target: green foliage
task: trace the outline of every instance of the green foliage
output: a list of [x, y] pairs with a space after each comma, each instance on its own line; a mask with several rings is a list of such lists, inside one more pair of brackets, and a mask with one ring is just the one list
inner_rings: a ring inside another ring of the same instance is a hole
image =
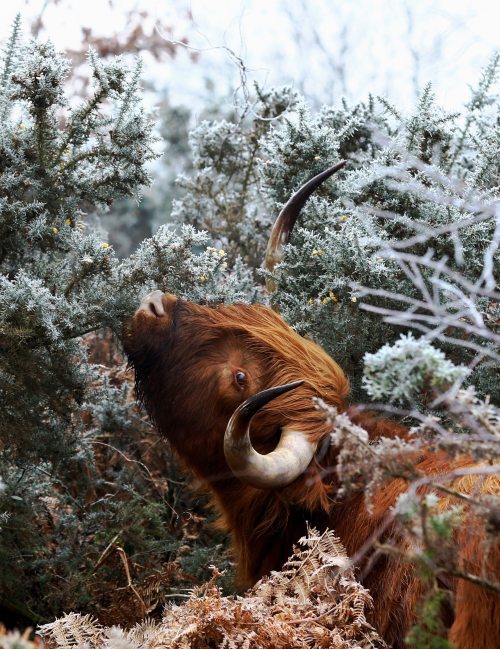
[[382, 346], [375, 354], [366, 354], [364, 358], [364, 365], [363, 386], [372, 400], [381, 401], [385, 399], [412, 402], [416, 401], [425, 389], [437, 392], [443, 392], [455, 382], [462, 383], [469, 372], [465, 366], [456, 366], [446, 358], [443, 352], [435, 348], [426, 341], [416, 340], [411, 333], [406, 336], [402, 336], [395, 344]]
[[430, 593], [421, 606], [419, 615], [420, 623], [412, 627], [406, 639], [408, 646], [414, 649], [453, 649], [453, 645], [445, 638], [445, 631], [442, 624], [443, 608], [449, 606], [448, 595], [444, 592], [437, 589]]
[[157, 125], [160, 137], [156, 147], [161, 153], [160, 160], [154, 167], [155, 182], [143, 195], [139, 204], [134, 198], [126, 198], [115, 201], [108, 212], [100, 215], [102, 225], [109, 233], [109, 240], [119, 257], [127, 256], [146, 238], [151, 237], [159, 226], [172, 222], [171, 216], [173, 201], [179, 199], [183, 189], [176, 183], [178, 175], [188, 172], [192, 166], [189, 143], [189, 132], [192, 119], [189, 109], [185, 107], [172, 105], [167, 97], [161, 97]]
[[274, 123], [279, 120], [297, 101], [296, 96], [289, 88], [263, 93], [257, 88], [257, 97], [251, 113], [238, 119], [233, 114], [214, 121], [203, 120], [190, 134], [193, 168], [189, 176], [183, 175], [178, 182], [184, 191], [181, 198], [174, 202], [172, 217], [179, 222], [192, 224], [197, 229], [207, 230], [219, 246], [227, 250], [230, 260], [240, 257], [252, 269], [258, 268], [262, 263], [274, 214], [274, 205], [263, 190], [259, 170], [259, 162], [262, 157], [262, 142]]
[[[414, 113], [406, 118], [385, 100], [372, 98], [353, 107], [326, 107], [317, 113], [310, 111], [304, 101], [285, 90], [264, 95], [257, 90], [256, 108], [241, 118], [202, 123], [191, 135], [194, 169], [188, 180], [182, 179], [185, 195], [173, 206], [176, 219], [207, 229], [231, 255], [240, 255], [253, 269], [261, 266], [271, 223], [286, 200], [301, 183], [343, 157], [349, 161], [343, 172], [317, 190], [307, 203], [280, 265], [272, 272], [277, 291], [269, 298], [288, 322], [301, 334], [313, 336], [341, 365], [350, 376], [354, 399], [367, 399], [361, 383], [364, 353], [374, 353], [383, 345], [396, 343], [400, 330], [422, 332], [457, 365], [467, 365], [482, 345], [487, 347], [486, 357], [476, 365], [472, 379], [482, 394], [500, 395], [495, 356], [489, 355], [497, 335], [494, 323], [499, 301], [473, 291], [471, 284], [484, 282], [485, 261], [489, 254], [490, 289], [498, 268], [494, 201], [497, 195], [499, 141], [495, 99], [498, 57], [493, 58], [463, 114], [445, 114], [437, 105], [430, 85], [424, 89]], [[471, 319], [482, 322], [478, 329], [466, 329], [459, 323]], [[414, 261], [403, 261], [399, 254], [413, 255]], [[445, 320], [449, 325], [444, 335], [439, 323]], [[394, 317], [393, 311], [408, 313], [407, 317]], [[430, 313], [433, 322], [421, 319]]]
[[[139, 81], [140, 65], [129, 71], [120, 59], [105, 63], [89, 52], [92, 84], [90, 95], [77, 103], [67, 100], [65, 85], [70, 65], [49, 43], [21, 43], [17, 20], [4, 54], [0, 103], [4, 118], [0, 141], [0, 454], [2, 528], [0, 534], [1, 605], [32, 620], [48, 619], [66, 608], [99, 610], [96, 582], [116, 583], [117, 566], [98, 562], [109, 543], [126, 551], [138, 581], [163, 563], [173, 560], [181, 541], [172, 526], [168, 489], [162, 497], [138, 463], [149, 429], [135, 416], [125, 378], [112, 379], [98, 354], [92, 362], [88, 351], [99, 345], [99, 338], [84, 336], [108, 326], [120, 334], [123, 320], [135, 310], [139, 295], [156, 286], [201, 302], [241, 299], [249, 289], [249, 275], [240, 262], [231, 271], [222, 252], [214, 256], [209, 237], [186, 226], [178, 231], [163, 226], [151, 239], [143, 241], [134, 255], [120, 261], [105, 236], [86, 214], [105, 210], [117, 197], [138, 197], [141, 186], [150, 183], [147, 163], [155, 158], [152, 124], [141, 108]], [[115, 462], [104, 456], [102, 448], [115, 448]], [[124, 360], [111, 354], [110, 367]], [[165, 449], [157, 454], [166, 464], [168, 455]], [[118, 571], [126, 580], [120, 560]]]
[[[270, 301], [299, 333], [313, 337], [337, 360], [351, 379], [353, 398], [413, 403], [430, 390], [433, 397], [468, 376], [477, 388], [457, 392], [455, 408], [480, 427], [472, 446], [447, 437], [447, 451], [467, 450], [475, 457], [490, 460], [489, 436], [498, 428], [498, 412], [492, 404], [500, 392], [498, 373], [498, 217], [499, 131], [495, 89], [499, 57], [493, 58], [463, 114], [447, 115], [436, 105], [430, 85], [425, 88], [413, 115], [405, 117], [385, 100], [372, 98], [355, 106], [326, 107], [315, 113], [290, 89], [255, 91], [255, 103], [242, 115], [212, 110], [217, 119], [204, 119], [190, 134], [191, 160], [187, 146], [189, 111], [165, 105], [162, 136], [168, 141], [158, 189], [132, 213], [142, 187], [148, 184], [158, 144], [140, 103], [139, 64], [131, 71], [119, 59], [104, 63], [91, 51], [92, 92], [76, 104], [66, 96], [69, 63], [48, 43], [20, 44], [20, 23], [17, 19], [4, 52], [0, 83], [0, 335], [0, 604], [35, 622], [71, 609], [109, 615], [122, 607], [121, 594], [138, 608], [126, 571], [139, 591], [151, 593], [150, 581], [167, 566], [183, 575], [172, 578], [172, 589], [207, 576], [208, 563], [218, 562], [222, 539], [202, 526], [204, 502], [187, 493], [167, 450], [136, 409], [127, 376], [113, 368], [123, 362], [110, 339], [97, 332], [108, 326], [119, 337], [123, 320], [135, 310], [140, 295], [156, 287], [200, 303]], [[319, 189], [305, 207], [282, 262], [274, 269], [275, 295], [266, 295], [261, 267], [271, 226], [281, 206], [305, 180], [342, 158], [349, 160], [346, 169]], [[446, 514], [430, 512], [423, 527], [429, 541], [416, 560], [430, 579], [435, 562], [448, 552], [459, 514], [455, 508]], [[356, 485], [370, 474], [377, 489], [389, 473], [375, 463], [374, 447], [355, 441], [348, 446], [349, 421], [342, 441], [347, 467], [356, 466]], [[410, 633], [413, 646], [445, 647], [438, 621], [442, 593], [432, 593], [425, 603], [419, 624]], [[409, 529], [422, 510], [419, 498], [405, 514], [401, 502], [398, 512]], [[391, 440], [390, 468], [413, 441]], [[117, 255], [97, 219], [111, 207], [104, 220], [121, 249]], [[134, 250], [115, 233], [133, 230]], [[355, 456], [362, 445], [366, 454], [363, 463]], [[165, 224], [172, 203], [172, 224]]]
[[[497, 190], [491, 181], [485, 188], [486, 174], [478, 175], [483, 153], [477, 151], [473, 171], [464, 166], [470, 164], [470, 150], [481, 126], [469, 138], [456, 135], [461, 118], [442, 114], [436, 106], [431, 92], [427, 87], [414, 115], [407, 118], [395, 117], [388, 107], [376, 111], [373, 101], [348, 111], [323, 110], [318, 116], [303, 111], [269, 134], [267, 144], [270, 162], [264, 166], [264, 181], [280, 192], [276, 198], [283, 202], [284, 194], [280, 187], [296, 186], [296, 164], [290, 161], [290, 157], [310, 161], [310, 175], [318, 170], [312, 162], [316, 150], [323, 166], [345, 157], [349, 159], [345, 172], [305, 207], [301, 227], [297, 228], [283, 262], [274, 272], [277, 290], [274, 300], [284, 317], [302, 333], [313, 335], [347, 370], [352, 379], [355, 398], [361, 398], [360, 381], [364, 354], [396, 341], [398, 333], [394, 324], [427, 332], [422, 316], [428, 310], [426, 300], [443, 305], [441, 320], [448, 320], [452, 331], [464, 306], [449, 298], [450, 285], [457, 284], [457, 277], [447, 278], [447, 286], [433, 284], [436, 269], [424, 268], [418, 259], [432, 248], [432, 259], [447, 265], [449, 273], [458, 273], [472, 283], [480, 281], [485, 253], [494, 245], [495, 217], [472, 218], [479, 211], [489, 212], [491, 198]], [[491, 363], [486, 362], [476, 368], [476, 374], [488, 392], [498, 395], [499, 386]], [[467, 194], [446, 175], [452, 157], [456, 158], [451, 172], [462, 177], [467, 187]], [[457, 347], [452, 352], [455, 363], [467, 363], [473, 355]], [[472, 297], [481, 316], [485, 320], [489, 302]], [[391, 318], [392, 310], [409, 310], [407, 320]], [[414, 255], [414, 261], [405, 263], [400, 254]], [[488, 102], [483, 101], [483, 111], [488, 111]], [[385, 323], [381, 317], [390, 310]], [[442, 345], [437, 335], [433, 340]], [[463, 156], [467, 150], [469, 163]]]

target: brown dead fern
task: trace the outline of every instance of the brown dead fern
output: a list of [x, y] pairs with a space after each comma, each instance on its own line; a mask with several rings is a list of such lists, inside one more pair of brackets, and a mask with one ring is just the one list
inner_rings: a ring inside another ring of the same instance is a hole
[[309, 529], [307, 537], [300, 539], [298, 547], [280, 572], [275, 572], [259, 582], [242, 597], [223, 597], [217, 582], [222, 574], [214, 568], [212, 579], [204, 586], [193, 589], [190, 597], [183, 605], [167, 605], [161, 622], [145, 621], [128, 630], [117, 627], [103, 627], [87, 616], [70, 614], [39, 629], [50, 649], [72, 649], [83, 644], [89, 649], [203, 649], [290, 649], [300, 647], [312, 649], [381, 649], [386, 646], [367, 622], [364, 611], [372, 606], [370, 595], [355, 579], [343, 546], [330, 530], [320, 534], [314, 529]]

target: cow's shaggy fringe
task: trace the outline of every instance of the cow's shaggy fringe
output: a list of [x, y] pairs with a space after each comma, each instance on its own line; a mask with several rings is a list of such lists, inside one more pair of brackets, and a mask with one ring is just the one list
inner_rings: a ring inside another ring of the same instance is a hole
[[[276, 434], [284, 420], [315, 443], [329, 438], [329, 425], [323, 414], [311, 407], [313, 397], [319, 395], [330, 405], [342, 409], [350, 386], [339, 365], [316, 344], [295, 334], [278, 315], [266, 307], [242, 304], [207, 307], [168, 296], [167, 300], [170, 316], [153, 322], [139, 314], [125, 338], [127, 353], [136, 373], [137, 392], [160, 431], [170, 442], [184, 464], [194, 471], [212, 493], [212, 498], [221, 514], [220, 527], [233, 532], [233, 542], [238, 560], [238, 585], [247, 588], [268, 571], [282, 566], [294, 541], [305, 533], [304, 519], [290, 520], [290, 503], [305, 510], [326, 512], [330, 509], [332, 486], [321, 479], [322, 469], [316, 461], [312, 463], [304, 477], [282, 490], [282, 495], [245, 486], [230, 473], [221, 452], [224, 431], [231, 414], [243, 399], [234, 400], [215, 383], [215, 373], [211, 372], [212, 364], [220, 362], [219, 356], [233, 355], [237, 365], [242, 364], [251, 378], [247, 397], [266, 387], [304, 380], [303, 387], [266, 406], [253, 420], [252, 439], [258, 451], [268, 453], [277, 443]], [[281, 538], [278, 548], [268, 540], [278, 534]], [[168, 407], [173, 395], [182, 408]], [[240, 358], [242, 349], [246, 350], [246, 358]], [[197, 430], [204, 430], [204, 435], [195, 435]]]
[[102, 627], [93, 618], [73, 613], [44, 626], [40, 630], [50, 649], [69, 649], [84, 645], [89, 649], [184, 649], [212, 647], [251, 649], [284, 649], [297, 647], [343, 649], [381, 649], [386, 646], [366, 620], [365, 609], [371, 607], [371, 595], [355, 580], [343, 547], [330, 530], [320, 535], [315, 529], [308, 529], [308, 536], [299, 540], [300, 546], [279, 572], [272, 573], [270, 577], [262, 580], [242, 597], [223, 597], [216, 583], [220, 573], [214, 569], [214, 575], [208, 584], [193, 591], [189, 599], [182, 605], [167, 606], [161, 622], [146, 621], [128, 630], [117, 627]]

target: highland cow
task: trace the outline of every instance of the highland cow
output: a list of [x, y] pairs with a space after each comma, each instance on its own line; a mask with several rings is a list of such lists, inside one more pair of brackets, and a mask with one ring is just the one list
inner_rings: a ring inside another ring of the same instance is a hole
[[[402, 480], [393, 480], [374, 496], [372, 512], [367, 511], [362, 492], [339, 500], [336, 494], [338, 485], [335, 473], [336, 449], [327, 446], [331, 427], [312, 401], [315, 396], [342, 412], [347, 411], [353, 421], [367, 429], [371, 440], [408, 434], [402, 425], [375, 417], [346, 405], [350, 385], [341, 368], [321, 347], [293, 331], [279, 315], [265, 306], [241, 304], [202, 307], [158, 290], [146, 296], [125, 330], [125, 348], [136, 373], [137, 391], [153, 421], [187, 467], [205, 484], [226, 528], [231, 532], [240, 587], [250, 586], [271, 570], [279, 569], [291, 553], [293, 545], [305, 533], [307, 523], [321, 530], [332, 528], [351, 556], [355, 556], [381, 525], [400, 494], [409, 486]], [[377, 558], [362, 579], [374, 599], [370, 620], [390, 647], [404, 647], [404, 637], [415, 618], [415, 607], [425, 589], [411, 564], [396, 554]], [[464, 579], [450, 579], [446, 582], [455, 593], [454, 610], [449, 610], [450, 639], [458, 649], [497, 648], [500, 605], [498, 595]], [[286, 205], [274, 228], [268, 252], [268, 268], [275, 263], [306, 198], [324, 179], [343, 166], [342, 162], [308, 182]], [[464, 527], [457, 537], [462, 564], [472, 573], [480, 571], [482, 535]], [[415, 460], [415, 469], [427, 475], [444, 474], [471, 463], [470, 459], [452, 460], [442, 455], [422, 453]], [[406, 551], [410, 539], [394, 521], [385, 531], [382, 540]], [[459, 479], [454, 486], [461, 492], [474, 487]], [[498, 548], [490, 548], [489, 566], [498, 559]], [[485, 480], [483, 490], [493, 489], [491, 480]]]

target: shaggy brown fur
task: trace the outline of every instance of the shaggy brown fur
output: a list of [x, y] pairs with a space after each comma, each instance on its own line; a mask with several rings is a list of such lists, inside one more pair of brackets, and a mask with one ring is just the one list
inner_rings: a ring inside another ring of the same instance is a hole
[[[260, 305], [200, 306], [166, 295], [163, 299], [167, 315], [160, 317], [140, 309], [128, 325], [125, 334], [125, 347], [136, 372], [138, 394], [162, 434], [166, 436], [182, 460], [207, 486], [221, 515], [221, 522], [232, 534], [240, 586], [249, 586], [271, 570], [280, 568], [290, 554], [293, 543], [306, 533], [306, 522], [322, 530], [328, 527], [338, 535], [350, 556], [354, 555], [381, 523], [396, 499], [408, 486], [402, 481], [393, 481], [377, 494], [373, 514], [367, 514], [362, 494], [337, 502], [334, 471], [326, 471], [314, 460], [306, 472], [290, 485], [282, 489], [264, 490], [245, 485], [231, 474], [224, 458], [223, 439], [227, 422], [237, 406], [250, 396], [263, 389], [299, 380], [304, 380], [303, 386], [271, 402], [253, 419], [251, 435], [254, 446], [260, 452], [270, 452], [278, 441], [281, 427], [285, 424], [305, 433], [311, 441], [318, 442], [328, 437], [329, 427], [322, 413], [315, 408], [311, 399], [316, 396], [343, 412], [349, 387], [342, 370], [319, 346], [299, 336], [273, 311]], [[410, 565], [398, 558], [382, 558], [373, 565], [363, 582], [371, 591], [375, 606], [371, 622], [392, 648], [404, 647], [403, 639], [414, 618], [414, 608], [422, 593], [422, 586]], [[456, 586], [457, 597], [450, 635], [458, 649], [496, 648], [494, 625], [500, 621], [500, 602], [490, 593], [461, 581]], [[349, 416], [367, 430], [372, 440], [380, 436], [405, 436], [405, 429], [396, 423], [380, 420], [352, 409]], [[480, 574], [479, 536], [465, 535], [463, 560], [470, 571]], [[415, 460], [417, 470], [429, 474], [446, 473], [453, 467], [445, 457], [423, 456]], [[394, 525], [386, 531], [384, 540], [397, 543], [404, 548], [409, 542], [399, 527]], [[322, 460], [323, 467], [335, 467], [335, 451], [331, 448]], [[243, 387], [234, 379], [240, 370], [247, 376]]]

